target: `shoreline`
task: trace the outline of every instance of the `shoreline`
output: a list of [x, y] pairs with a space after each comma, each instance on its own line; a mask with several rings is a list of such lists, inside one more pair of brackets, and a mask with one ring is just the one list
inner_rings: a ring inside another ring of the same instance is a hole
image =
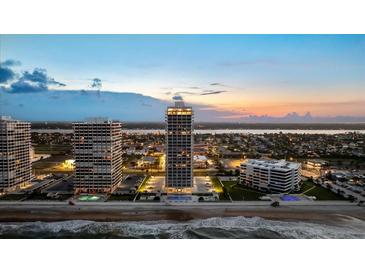
[[[315, 129], [311, 128], [305, 129], [295, 128], [291, 129], [281, 128], [272, 128], [268, 129], [262, 128], [252, 128], [254, 129], [246, 128], [239, 128], [235, 129], [197, 129], [193, 132], [196, 134], [243, 134], [278, 134], [281, 132], [285, 134], [318, 134], [322, 135], [345, 134], [356, 132], [361, 134], [365, 134], [365, 128], [352, 129], [340, 128], [319, 129], [321, 128]], [[149, 134], [163, 134], [165, 131], [165, 129], [125, 129], [125, 127], [122, 131], [123, 133], [132, 134], [138, 134], [142, 135]], [[32, 132], [40, 134], [45, 133], [55, 133], [72, 134], [74, 130], [70, 129], [32, 129]]]
[[34, 222], [39, 221], [48, 222], [52, 222], [76, 220], [87, 220], [101, 222], [154, 221], [166, 220], [179, 222], [197, 219], [204, 219], [216, 217], [260, 217], [265, 219], [281, 221], [299, 221], [326, 224], [335, 225], [342, 225], [346, 220], [353, 219], [365, 221], [365, 212], [364, 208], [352, 204], [334, 205], [286, 205], [275, 208], [268, 205], [258, 205], [226, 204], [202, 206], [196, 205], [164, 205], [158, 204], [144, 205], [146, 204], [130, 205], [122, 204], [118, 205], [92, 204], [86, 204], [71, 206], [63, 203], [50, 205], [48, 204], [36, 203], [32, 205], [26, 204], [13, 204], [8, 203], [4, 204], [0, 203], [0, 222]]

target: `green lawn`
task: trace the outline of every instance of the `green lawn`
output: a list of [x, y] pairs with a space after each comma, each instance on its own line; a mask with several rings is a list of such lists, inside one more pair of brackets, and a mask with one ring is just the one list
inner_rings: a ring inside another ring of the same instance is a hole
[[304, 181], [301, 186], [300, 191], [297, 193], [302, 193], [306, 191], [315, 186], [317, 186], [313, 183], [308, 181]]
[[35, 145], [34, 146], [35, 153], [40, 154], [46, 154], [59, 155], [63, 155], [72, 151], [72, 146], [68, 144], [55, 144], [51, 145], [45, 144], [39, 144]]
[[72, 158], [69, 156], [58, 155], [56, 156], [52, 156], [48, 158], [43, 159], [33, 163], [32, 164], [33, 169], [44, 169], [51, 168], [55, 166], [60, 164], [66, 160]]
[[6, 194], [1, 196], [0, 195], [0, 200], [9, 201], [18, 201], [22, 199], [26, 198], [26, 195], [22, 194]]
[[215, 191], [216, 192], [217, 192], [219, 196], [219, 200], [230, 200], [228, 196], [224, 193], [222, 185], [217, 177], [212, 177], [210, 178]]
[[52, 173], [65, 173], [69, 174], [73, 172], [71, 169], [65, 169], [62, 167], [62, 163], [66, 160], [71, 158], [73, 156], [59, 155], [52, 155], [51, 157], [37, 161], [37, 162], [32, 163], [32, 168], [35, 174], [36, 175]]
[[[222, 182], [225, 188], [231, 197], [233, 201], [243, 201], [241, 200], [250, 201], [259, 200], [259, 197], [266, 195], [266, 194], [238, 184], [234, 181], [226, 181]], [[298, 194], [305, 192], [304, 194], [308, 196], [315, 196], [319, 200], [346, 200], [343, 197], [331, 191], [330, 189], [324, 188], [309, 181], [302, 182], [301, 188]], [[219, 182], [217, 178], [215, 179]], [[213, 177], [212, 180], [213, 182]]]
[[37, 201], [39, 200], [56, 201], [63, 201], [68, 199], [72, 197], [74, 195], [72, 194], [62, 194], [57, 198], [55, 198], [47, 197], [47, 194], [45, 193], [40, 193], [36, 192], [29, 195], [26, 199], [27, 200], [33, 200]]
[[[324, 188], [311, 182], [307, 181], [306, 181], [302, 183], [302, 184], [300, 192], [301, 193], [305, 192], [304, 194], [308, 196], [314, 196], [319, 200], [345, 200], [345, 198], [331, 191], [330, 189]], [[310, 190], [306, 192], [308, 189], [312, 189]]]
[[19, 201], [24, 199], [25, 200], [56, 200], [63, 201], [68, 199], [72, 197], [74, 195], [72, 194], [62, 194], [57, 197], [59, 198], [55, 198], [47, 197], [47, 194], [43, 193], [34, 193], [32, 194], [11, 194], [0, 196], [0, 200], [9, 201]]
[[216, 177], [211, 177], [211, 181], [214, 188], [217, 193], [219, 193], [223, 192], [222, 186], [218, 178]]
[[244, 186], [238, 185], [236, 181], [225, 181], [227, 182], [222, 182], [225, 187], [227, 191], [230, 195], [233, 201], [241, 201], [243, 200], [248, 201], [252, 201], [259, 200], [259, 197], [263, 196], [266, 194], [261, 192], [248, 188]]

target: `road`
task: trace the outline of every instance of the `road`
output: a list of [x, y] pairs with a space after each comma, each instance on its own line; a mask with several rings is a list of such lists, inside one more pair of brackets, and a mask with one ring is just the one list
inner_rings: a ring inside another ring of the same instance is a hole
[[[222, 202], [203, 202], [199, 203], [195, 202], [177, 202], [173, 203], [153, 202], [132, 202], [128, 201], [88, 202], [74, 201], [75, 206], [85, 207], [83, 208], [92, 207], [96, 207], [107, 208], [118, 207], [123, 209], [127, 207], [134, 208], [151, 208], [149, 209], [175, 207], [180, 208], [184, 207], [201, 208], [234, 208], [257, 207], [263, 206], [267, 207], [271, 205], [272, 201], [244, 201]], [[345, 200], [319, 201], [301, 200], [299, 201], [281, 201], [279, 206], [294, 206], [298, 207], [305, 206], [316, 208], [317, 207], [319, 208], [323, 206], [343, 206], [352, 207], [356, 206], [360, 208], [357, 204]], [[32, 201], [28, 200], [24, 201], [4, 201], [0, 201], [0, 209], [6, 207], [16, 207], [39, 206], [70, 206], [67, 201], [46, 201], [42, 200], [36, 201]], [[365, 212], [365, 207], [363, 207], [363, 208]]]
[[183, 221], [195, 219], [202, 219], [216, 217], [234, 217], [238, 216], [251, 217], [259, 217], [276, 220], [299, 220], [313, 222], [318, 222], [332, 224], [338, 224], [347, 220], [355, 218], [361, 220], [365, 220], [365, 208], [346, 201], [341, 201], [323, 202], [317, 201], [310, 204], [283, 203], [280, 207], [275, 208], [271, 207], [269, 203], [264, 201], [217, 203], [187, 203], [177, 204], [151, 203], [111, 202], [79, 202], [73, 206], [69, 205], [65, 202], [51, 202], [47, 201], [43, 202], [30, 201], [18, 202], [5, 202], [0, 202], [0, 222], [46, 221], [84, 220], [105, 221], [151, 221], [170, 220]]

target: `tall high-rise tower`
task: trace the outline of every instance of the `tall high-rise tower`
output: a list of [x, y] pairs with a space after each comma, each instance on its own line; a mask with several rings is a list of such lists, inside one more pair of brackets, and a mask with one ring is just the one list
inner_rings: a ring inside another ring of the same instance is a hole
[[0, 192], [5, 192], [13, 190], [20, 186], [30, 182], [31, 178], [31, 167], [30, 152], [31, 144], [30, 123], [14, 120], [6, 116], [1, 116], [0, 119]]
[[177, 100], [174, 107], [167, 107], [166, 116], [166, 179], [165, 186], [169, 192], [182, 191], [193, 187], [193, 112], [191, 107], [187, 107], [182, 100]]
[[105, 119], [98, 118], [89, 120], [85, 122], [73, 124], [74, 132], [75, 175], [75, 191], [79, 193], [82, 192], [90, 193], [103, 192], [112, 192], [122, 180], [122, 148], [121, 123], [112, 121]]

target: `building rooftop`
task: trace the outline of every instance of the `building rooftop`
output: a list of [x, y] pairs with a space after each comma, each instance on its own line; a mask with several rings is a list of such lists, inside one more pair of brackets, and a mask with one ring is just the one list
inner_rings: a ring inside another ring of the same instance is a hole
[[168, 114], [178, 115], [185, 114], [192, 114], [192, 109], [190, 106], [186, 106], [184, 101], [182, 100], [175, 100], [175, 102], [174, 106], [169, 106], [167, 109]]
[[119, 123], [119, 121], [114, 121], [106, 117], [92, 117], [90, 118], [86, 118], [85, 121], [77, 122], [73, 123], [76, 124], [104, 124]]
[[175, 101], [175, 107], [179, 107], [184, 108], [185, 106], [185, 104], [183, 100], [179, 100]]
[[291, 162], [283, 160], [274, 160], [254, 159], [249, 159], [243, 164], [247, 164], [259, 167], [261, 167], [273, 169], [288, 170], [292, 169], [296, 169], [300, 167], [300, 163], [295, 162]]
[[203, 155], [194, 155], [194, 161], [207, 161], [207, 157]]
[[139, 161], [148, 162], [152, 162], [152, 163], [158, 160], [157, 159], [157, 158], [152, 156], [145, 156]]
[[0, 120], [3, 121], [14, 121], [11, 116], [0, 116]]
[[30, 125], [30, 123], [25, 121], [22, 121], [14, 119], [10, 116], [0, 116], [0, 122], [3, 124], [10, 124], [19, 123], [26, 124]]

